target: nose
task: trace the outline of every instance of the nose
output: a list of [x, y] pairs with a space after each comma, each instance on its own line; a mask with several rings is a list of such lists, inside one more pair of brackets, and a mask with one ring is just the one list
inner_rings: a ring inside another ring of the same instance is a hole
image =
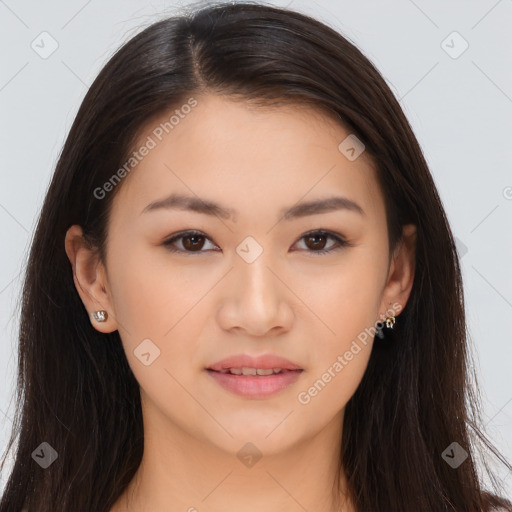
[[234, 332], [239, 331], [248, 335], [257, 337], [274, 336], [290, 330], [294, 317], [291, 301], [293, 294], [282, 281], [284, 281], [265, 251], [254, 262], [248, 263], [241, 258], [235, 259], [234, 267], [225, 281], [221, 299], [221, 305], [218, 310], [218, 322], [223, 329]]

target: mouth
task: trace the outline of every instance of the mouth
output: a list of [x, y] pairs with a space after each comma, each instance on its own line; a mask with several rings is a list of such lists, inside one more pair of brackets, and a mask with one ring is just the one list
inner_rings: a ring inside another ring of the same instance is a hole
[[[234, 375], [253, 376], [266, 376], [278, 374], [291, 371], [303, 371], [301, 370], [295, 370], [279, 368], [266, 368], [268, 369], [260, 368], [252, 368], [246, 367], [240, 368], [232, 368], [222, 369], [217, 372], [225, 374], [229, 373]], [[218, 370], [207, 369], [214, 372]]]
[[252, 399], [261, 399], [268, 398], [284, 390], [296, 382], [304, 370], [294, 363], [285, 359], [272, 355], [267, 355], [256, 357], [241, 354], [218, 362], [206, 368], [207, 373], [224, 389], [235, 395]]

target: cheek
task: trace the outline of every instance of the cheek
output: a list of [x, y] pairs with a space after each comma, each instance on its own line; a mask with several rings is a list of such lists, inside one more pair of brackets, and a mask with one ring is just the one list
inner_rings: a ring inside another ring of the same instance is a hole
[[336, 265], [326, 264], [313, 276], [304, 272], [300, 288], [303, 297], [307, 297], [307, 304], [311, 310], [319, 319], [318, 325], [327, 346], [326, 348], [340, 349], [363, 330], [375, 324], [381, 299], [382, 286], [385, 280], [386, 261], [379, 252], [367, 250], [369, 248], [357, 247]]
[[201, 337], [201, 328], [208, 312], [205, 308], [206, 301], [200, 301], [214, 284], [216, 277], [211, 275], [202, 277], [192, 273], [192, 268], [176, 271], [165, 257], [149, 257], [146, 249], [138, 249], [133, 246], [129, 253], [120, 251], [117, 258], [118, 264], [114, 266], [109, 276], [116, 318], [125, 353], [129, 364], [137, 380], [143, 389], [150, 390], [150, 395], [181, 396], [180, 389], [168, 372], [181, 382], [187, 378], [191, 368], [197, 366], [196, 355], [201, 353], [198, 344]]
[[311, 275], [303, 284], [303, 293], [307, 293], [309, 307], [319, 318], [315, 331], [311, 331], [312, 343], [310, 371], [298, 398], [298, 402], [322, 416], [332, 414], [344, 407], [355, 391], [363, 376], [371, 353], [381, 295], [381, 288], [385, 278], [381, 275], [386, 269], [386, 260], [383, 251], [372, 251], [362, 248], [355, 251], [340, 264], [324, 267], [323, 271], [315, 279], [315, 287], [311, 286]]
[[[344, 410], [347, 404], [354, 394], [364, 375], [371, 352], [371, 342], [365, 345], [360, 343], [357, 346], [353, 344], [350, 351], [335, 351], [328, 358], [309, 374], [298, 391], [296, 398], [296, 409], [298, 413], [296, 417], [301, 419], [310, 431], [314, 433], [318, 426], [327, 424]], [[350, 361], [345, 357], [350, 353]]]
[[118, 250], [111, 249], [114, 256], [117, 252], [116, 264], [109, 276], [115, 312], [118, 319], [122, 324], [121, 328], [132, 334], [162, 338], [177, 324], [186, 321], [186, 313], [204, 296], [215, 281], [212, 269], [199, 269], [197, 265], [182, 265], [178, 268], [172, 265], [171, 255], [167, 255], [164, 248], [144, 247], [132, 246], [129, 252], [125, 252], [121, 245]]
[[204, 296], [216, 280], [210, 275], [207, 281], [192, 271], [192, 266], [187, 270], [173, 268], [165, 254], [156, 255], [155, 248], [137, 247], [132, 245], [128, 253], [124, 247], [112, 245], [110, 258], [112, 270], [109, 274], [110, 290], [112, 295], [118, 327], [128, 362], [147, 399], [158, 402], [163, 411], [176, 406], [180, 411], [191, 408], [190, 399], [177, 382], [184, 382], [190, 377], [191, 369], [197, 366], [194, 357], [199, 351], [198, 343], [202, 320], [208, 313], [199, 299]]
[[370, 328], [375, 325], [375, 321], [369, 321], [370, 316], [364, 308], [367, 305], [354, 299], [341, 311], [333, 311], [330, 320], [330, 327], [334, 330], [334, 334], [328, 331], [316, 339], [310, 354], [311, 363], [302, 385], [297, 394], [296, 399], [299, 409], [310, 418], [315, 418], [314, 423], [327, 423], [344, 408], [357, 389], [364, 375], [372, 351], [374, 331]]

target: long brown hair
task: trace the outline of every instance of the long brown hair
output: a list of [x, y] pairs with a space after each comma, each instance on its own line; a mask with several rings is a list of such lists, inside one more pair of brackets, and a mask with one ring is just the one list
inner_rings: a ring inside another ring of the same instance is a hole
[[[326, 25], [294, 11], [257, 4], [225, 3], [154, 23], [127, 43], [110, 59], [87, 93], [68, 136], [44, 202], [31, 249], [23, 288], [20, 330], [16, 414], [8, 450], [18, 440], [13, 468], [0, 504], [0, 512], [19, 512], [23, 505], [40, 512], [91, 511], [108, 512], [133, 477], [141, 461], [144, 444], [139, 387], [125, 356], [118, 332], [103, 335], [93, 328], [73, 283], [71, 267], [64, 251], [64, 237], [71, 224], [81, 225], [88, 240], [103, 252], [110, 206], [122, 183], [100, 200], [95, 193], [124, 163], [145, 122], [191, 97], [207, 92], [224, 94], [269, 105], [285, 101], [313, 105], [334, 116], [363, 142], [375, 161], [385, 200], [391, 249], [399, 240], [402, 225], [410, 223], [417, 225], [416, 272], [412, 292], [391, 339], [376, 340], [364, 378], [346, 408], [340, 462], [347, 474], [350, 492], [358, 511], [486, 511], [499, 503], [512, 512], [512, 504], [483, 490], [477, 474], [475, 455], [479, 446], [493, 453], [512, 470], [480, 430], [478, 399], [471, 385], [461, 273], [452, 233], [422, 152], [400, 106], [378, 71], [352, 43]], [[47, 471], [36, 464], [30, 455], [44, 441], [56, 450], [59, 456]], [[469, 455], [456, 470], [443, 460], [442, 452], [456, 441]]]

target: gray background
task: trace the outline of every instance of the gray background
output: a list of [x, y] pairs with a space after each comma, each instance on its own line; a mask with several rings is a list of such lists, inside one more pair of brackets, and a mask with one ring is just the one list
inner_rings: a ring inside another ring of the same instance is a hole
[[[385, 2], [373, 1], [294, 1], [291, 7], [319, 18], [347, 36], [375, 63], [397, 95], [422, 146], [459, 243], [465, 284], [468, 326], [473, 339], [472, 348], [483, 397], [485, 426], [490, 437], [508, 459], [512, 461], [512, 349], [510, 323], [512, 304], [512, 227], [512, 158], [512, 68], [511, 64], [512, 32], [512, 0], [451, 1], [397, 0]], [[162, 15], [174, 13], [189, 2], [148, 2], [132, 0], [30, 1], [0, 0], [0, 132], [1, 136], [0, 191], [0, 449], [4, 450], [11, 425], [16, 364], [17, 304], [26, 255], [38, 213], [61, 146], [87, 88], [115, 48]], [[512, 497], [512, 475], [500, 467], [498, 474]], [[45, 59], [39, 54], [50, 49], [54, 39], [59, 48]], [[291, 2], [269, 2], [283, 7]], [[39, 36], [45, 30], [51, 36]]]

